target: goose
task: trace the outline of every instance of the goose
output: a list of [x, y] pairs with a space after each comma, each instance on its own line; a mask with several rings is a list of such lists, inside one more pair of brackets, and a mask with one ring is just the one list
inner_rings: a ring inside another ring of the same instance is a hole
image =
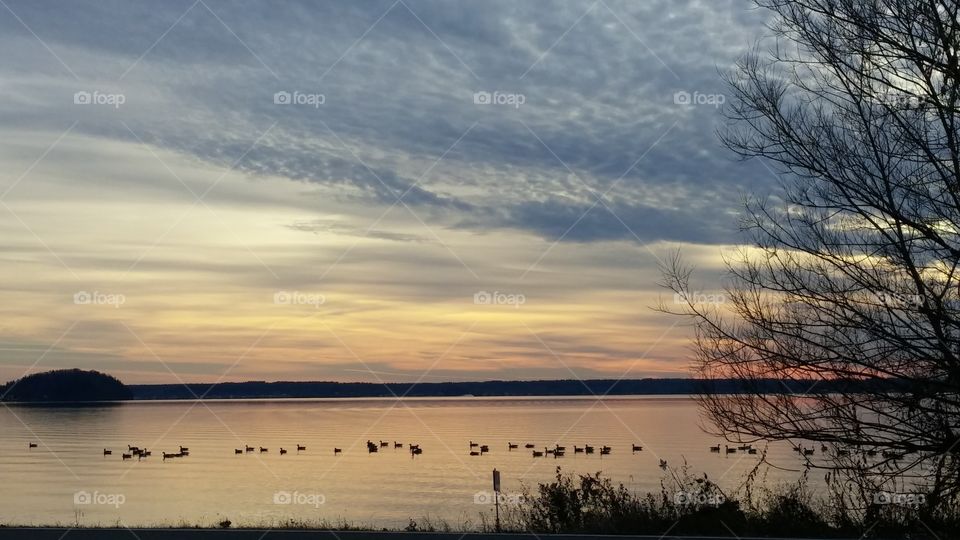
[[112, 451], [107, 449], [103, 449], [103, 456], [112, 455]]
[[566, 450], [566, 448], [565, 446], [555, 445], [555, 450], [560, 451], [562, 452]]
[[586, 445], [584, 448], [586, 454], [593, 454], [594, 452], [594, 447], [589, 445]]
[[720, 451], [720, 445], [718, 444], [719, 445], [711, 446], [709, 448], [710, 452], [717, 453], [721, 452]]
[[508, 450], [510, 450], [517, 449], [519, 445], [517, 444], [512, 443], [508, 442]]
[[143, 457], [148, 457], [152, 455], [152, 453], [153, 452], [144, 450], [145, 451], [141, 451], [140, 456]]
[[662, 469], [666, 469], [668, 465], [666, 460], [662, 459], [659, 459], [659, 467]]
[[342, 449], [334, 447], [334, 449], [333, 450], [335, 455], [341, 453], [342, 451]]
[[574, 446], [574, 453], [582, 453], [584, 452], [584, 448], [582, 447], [580, 447]]
[[535, 445], [532, 443], [526, 443], [525, 446], [526, 449], [531, 449], [535, 448]]
[[420, 445], [418, 444], [409, 444], [409, 447], [411, 450], [420, 449]]
[[379, 441], [380, 447], [388, 447], [390, 443], [382, 441]]
[[[173, 453], [162, 452], [163, 460], [164, 460], [172, 458], [179, 457], [177, 454]], [[126, 456], [126, 454], [123, 455]]]
[[254, 451], [254, 447], [249, 446], [245, 446], [245, 451], [248, 452], [252, 452]]
[[603, 455], [607, 455], [611, 454], [612, 449], [609, 447], [605, 446], [601, 448], [600, 454]]
[[480, 452], [472, 450], [469, 453], [470, 456], [480, 456], [481, 454], [481, 452]]
[[268, 448], [263, 447], [259, 447], [259, 452], [262, 453], [266, 453], [269, 451]]
[[810, 449], [804, 449], [803, 451], [803, 455], [807, 456], [812, 455], [814, 455], [815, 451], [813, 448], [808, 448]]
[[132, 454], [127, 453], [123, 453], [122, 456], [122, 460], [132, 459]]
[[565, 453], [565, 451], [561, 450], [555, 450], [554, 453], [554, 457], [556, 458], [560, 457], [564, 457]]
[[29, 444], [28, 442], [28, 448], [37, 448], [39, 444], [30, 442]]
[[368, 453], [377, 453], [378, 451], [378, 447], [375, 445], [371, 446], [368, 446]]
[[751, 449], [748, 449], [748, 454], [752, 455], [756, 455], [757, 453], [757, 449], [753, 448], [749, 448]]
[[306, 446], [298, 444], [297, 445], [297, 450], [298, 452], [302, 451], [306, 451]]
[[399, 449], [403, 448], [403, 443], [394, 442], [394, 449]]
[[480, 448], [480, 452], [483, 453], [489, 452], [489, 448], [488, 445], [481, 445]]
[[190, 449], [181, 445], [179, 448], [180, 453], [182, 453], [186, 454], [189, 450]]
[[287, 453], [287, 450], [281, 447], [279, 450], [280, 455], [283, 455]]
[[725, 453], [728, 454], [734, 454], [738, 451], [737, 450], [736, 448], [732, 448], [726, 445], [725, 446]]
[[418, 455], [422, 454], [423, 450], [418, 446], [414, 448], [411, 448], [411, 454], [414, 455]]
[[470, 448], [474, 448], [479, 446], [479, 443], [476, 443], [471, 440], [470, 439], [469, 444]]
[[545, 447], [544, 453], [548, 455], [553, 454], [554, 454], [555, 450], [550, 449]]
[[533, 450], [532, 452], [532, 456], [535, 457], [542, 457], [544, 456], [544, 452], [536, 451], [538, 450]]
[[243, 454], [243, 450], [241, 449], [235, 449], [235, 454], [240, 455], [238, 454]]
[[128, 445], [128, 451], [130, 451], [132, 453], [139, 451], [139, 448], [135, 446]]
[[644, 448], [640, 445], [637, 445], [633, 444], [632, 447], [632, 452], [636, 452], [644, 450], [642, 449]]

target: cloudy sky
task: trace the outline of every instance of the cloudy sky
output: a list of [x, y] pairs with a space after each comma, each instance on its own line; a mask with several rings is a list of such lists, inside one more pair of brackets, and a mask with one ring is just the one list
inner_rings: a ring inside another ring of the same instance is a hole
[[721, 253], [742, 239], [735, 232], [742, 194], [770, 192], [776, 181], [761, 164], [739, 162], [716, 141], [724, 88], [718, 76], [764, 34], [765, 15], [745, 0], [447, 1], [422, 0], [265, 2], [202, 0], [147, 2], [1, 0], [0, 10], [0, 219], [1, 257], [0, 379], [62, 366], [107, 370], [128, 382], [244, 380], [451, 380], [685, 376], [689, 330], [679, 321], [649, 309], [659, 301], [657, 261], [678, 248], [702, 270], [703, 290], [716, 290]]

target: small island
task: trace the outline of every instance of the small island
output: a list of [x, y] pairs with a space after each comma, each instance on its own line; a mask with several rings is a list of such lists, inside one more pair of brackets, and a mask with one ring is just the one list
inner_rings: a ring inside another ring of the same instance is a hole
[[120, 381], [114, 377], [97, 371], [76, 369], [51, 370], [50, 371], [28, 375], [0, 386], [0, 401], [11, 402], [95, 402], [128, 400], [133, 398], [132, 392]]

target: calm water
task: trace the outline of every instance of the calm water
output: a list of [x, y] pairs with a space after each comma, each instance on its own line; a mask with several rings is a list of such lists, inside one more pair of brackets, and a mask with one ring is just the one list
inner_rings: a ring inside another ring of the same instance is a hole
[[[735, 487], [759, 456], [711, 454], [707, 447], [718, 442], [701, 431], [695, 403], [686, 397], [603, 399], [565, 398], [221, 401], [129, 403], [116, 406], [82, 408], [0, 407], [0, 475], [7, 489], [0, 490], [0, 523], [37, 524], [61, 523], [147, 525], [187, 523], [209, 525], [227, 517], [235, 524], [276, 524], [288, 519], [347, 521], [377, 526], [402, 527], [410, 518], [439, 517], [454, 523], [476, 522], [481, 512], [492, 512], [490, 505], [475, 504], [476, 494], [491, 490], [491, 469], [501, 470], [503, 491], [509, 494], [552, 477], [558, 465], [568, 472], [602, 472], [636, 491], [659, 491], [661, 480], [684, 461], [726, 486]], [[564, 458], [533, 458], [525, 443], [568, 446]], [[787, 446], [771, 448], [772, 460], [796, 469], [799, 459]], [[573, 454], [573, 445], [610, 445], [614, 451], [608, 456]], [[143, 460], [121, 461], [128, 444], [149, 448], [155, 455]], [[469, 456], [469, 440], [489, 445], [491, 452], [478, 458]], [[394, 450], [392, 442], [419, 443], [424, 454], [414, 457], [405, 449]], [[191, 449], [188, 457], [163, 461], [160, 451], [175, 452], [180, 444]], [[391, 442], [390, 446], [370, 455], [366, 449], [366, 440]], [[266, 446], [270, 452], [235, 455], [234, 448]], [[643, 444], [643, 452], [631, 453], [631, 444]], [[519, 450], [507, 451], [508, 441], [520, 444]], [[658, 467], [661, 457], [669, 462], [667, 471]], [[778, 479], [791, 479], [795, 473], [783, 472]], [[113, 449], [113, 456], [103, 456], [103, 448]], [[87, 492], [94, 504], [82, 504]], [[308, 450], [297, 453], [298, 442]], [[280, 446], [290, 451], [279, 456]]]

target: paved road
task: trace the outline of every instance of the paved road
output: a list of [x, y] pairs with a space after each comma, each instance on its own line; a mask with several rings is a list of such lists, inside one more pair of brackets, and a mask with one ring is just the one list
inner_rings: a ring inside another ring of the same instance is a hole
[[[6, 528], [0, 527], [0, 540], [503, 540], [731, 540], [731, 537], [692, 536], [658, 536], [552, 535], [465, 533], [431, 533], [288, 530], [246, 529], [182, 529], [168, 528], [164, 529], [124, 528]], [[804, 540], [800, 539], [758, 539], [742, 537], [737, 540]]]

